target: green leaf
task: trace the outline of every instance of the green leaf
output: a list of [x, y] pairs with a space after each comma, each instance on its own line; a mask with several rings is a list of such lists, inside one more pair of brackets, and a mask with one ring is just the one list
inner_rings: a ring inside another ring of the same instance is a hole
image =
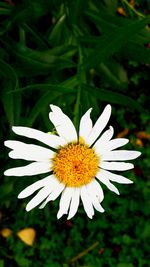
[[147, 224], [145, 224], [144, 229], [142, 231], [141, 236], [143, 239], [150, 238], [150, 226], [147, 222]]
[[[41, 88], [44, 89], [44, 88], [49, 90], [45, 90], [46, 92], [37, 102], [36, 104], [31, 111], [26, 121], [26, 122], [28, 126], [32, 126], [37, 117], [43, 110], [44, 109], [57, 98], [58, 99], [61, 95], [65, 96], [65, 94], [72, 93], [76, 91], [72, 88], [68, 88], [55, 85], [41, 85]], [[23, 89], [31, 89], [31, 88], [35, 90], [40, 88], [40, 85], [34, 85], [29, 87], [29, 86]]]
[[52, 94], [52, 92], [46, 92], [37, 102], [36, 104], [31, 111], [27, 119], [26, 118], [26, 123], [28, 126], [32, 126], [34, 122], [39, 115], [39, 114], [43, 112], [43, 108], [44, 110], [51, 102], [52, 104], [55, 98], [59, 98], [60, 95], [61, 97], [61, 93], [58, 93]]
[[76, 46], [72, 45], [60, 45], [62, 46], [57, 46], [51, 49], [52, 50], [47, 50], [47, 53], [52, 56], [62, 56], [62, 57], [67, 59], [69, 57], [73, 56], [77, 50]]
[[150, 49], [145, 47], [138, 44], [134, 44], [133, 42], [129, 42], [128, 45], [128, 49], [125, 47], [124, 47], [122, 52], [123, 56], [126, 56], [124, 57], [129, 58], [136, 61], [137, 62], [139, 62], [143, 64], [145, 63], [146, 64], [150, 64]]
[[118, 88], [118, 90], [127, 89], [128, 81], [127, 73], [123, 67], [123, 66], [116, 62], [115, 60], [111, 59], [109, 61], [104, 64], [105, 63], [101, 63], [96, 69], [97, 73], [100, 73], [104, 80], [105, 78], [107, 85], [108, 83], [115, 88]]
[[85, 10], [85, 13], [95, 24], [97, 28], [97, 24], [98, 25], [100, 30], [106, 34], [108, 33], [109, 35], [109, 32], [114, 30], [119, 27], [125, 25], [125, 24], [130, 22], [131, 21], [127, 18], [124, 18], [116, 16], [113, 16], [108, 13], [105, 9], [101, 7], [98, 11], [95, 12], [95, 10]]
[[7, 119], [10, 125], [10, 128], [14, 123], [15, 119], [14, 114], [14, 110], [15, 110], [13, 94], [9, 92], [15, 91], [14, 90], [18, 87], [18, 81], [17, 76], [13, 68], [8, 64], [1, 60], [0, 61], [0, 73], [4, 79], [3, 78], [2, 91], [2, 102], [5, 112]]
[[135, 266], [131, 263], [120, 263], [116, 266], [119, 267], [133, 267]]
[[129, 245], [132, 243], [133, 243], [133, 241], [129, 235], [125, 234], [122, 236], [122, 240], [124, 244]]
[[43, 37], [44, 36], [41, 36], [39, 32], [34, 29], [33, 30], [31, 25], [30, 27], [27, 23], [22, 23], [21, 26], [24, 30], [26, 33], [27, 35], [28, 33], [30, 37], [31, 35], [33, 39], [36, 43], [38, 47], [38, 48], [43, 49], [48, 49], [48, 45], [46, 41]]
[[77, 76], [78, 75], [73, 76], [70, 78], [66, 80], [60, 84], [62, 87], [74, 88], [78, 85], [78, 81]]
[[117, 0], [104, 0], [105, 4], [106, 4], [108, 13], [113, 14], [117, 13], [116, 12], [117, 6]]
[[10, 14], [10, 10], [6, 8], [0, 8], [0, 15], [6, 15]]
[[69, 29], [66, 24], [66, 14], [62, 13], [61, 15], [54, 25], [52, 30], [48, 32], [48, 37], [47, 37], [49, 42], [55, 46], [57, 46], [61, 44], [65, 44], [67, 39], [72, 39], [72, 33]]
[[148, 26], [147, 26], [141, 30], [139, 34], [138, 32], [136, 35], [135, 34], [131, 40], [135, 43], [141, 45], [143, 44], [144, 45], [149, 43], [150, 41], [150, 31]]
[[10, 82], [8, 81], [9, 82], [5, 82], [5, 87], [3, 88], [2, 97], [2, 102], [6, 116], [9, 123], [10, 127], [12, 127], [14, 123], [14, 102], [13, 95], [12, 93], [8, 93], [8, 91], [12, 91], [12, 86]]
[[85, 90], [96, 97], [102, 101], [107, 101], [109, 103], [113, 103], [121, 105], [128, 107], [129, 107], [133, 110], [135, 109], [139, 111], [143, 110], [140, 104], [136, 101], [129, 97], [122, 94], [111, 91], [106, 90], [102, 89], [98, 89], [98, 88], [83, 84], [82, 86], [83, 90]]
[[105, 61], [107, 59], [115, 53], [123, 46], [138, 32], [150, 21], [150, 17], [140, 20], [132, 21], [118, 28], [113, 31], [109, 32], [109, 35], [102, 35], [96, 48], [87, 58], [86, 62], [84, 63], [84, 67], [87, 68], [92, 67], [96, 65], [101, 62]]
[[[31, 91], [36, 90], [57, 92], [62, 94], [65, 93], [73, 92], [75, 91], [74, 88], [67, 88], [67, 86], [65, 86], [65, 82], [63, 82], [62, 85], [58, 85], [46, 84], [39, 84], [29, 85], [25, 87], [17, 89], [14, 93], [21, 91], [25, 91], [27, 90]], [[68, 83], [67, 82], [66, 80], [66, 84], [70, 84], [75, 80], [72, 79], [68, 80]]]
[[51, 54], [49, 50], [41, 51], [36, 51], [26, 47], [20, 44], [19, 44], [15, 46], [13, 51], [17, 59], [21, 65], [21, 67], [19, 64], [19, 69], [21, 68], [22, 70], [27, 72], [32, 75], [42, 74], [49, 73], [52, 69], [57, 71], [60, 70], [67, 68], [75, 67], [75, 65], [71, 60], [67, 59], [66, 59], [62, 56], [56, 56]]
[[16, 87], [17, 89], [18, 84], [18, 80], [15, 70], [8, 64], [2, 60], [0, 58], [0, 72], [4, 77], [7, 81], [10, 80], [15, 91]]
[[[95, 26], [99, 28], [100, 33], [107, 35], [108, 35], [115, 30], [120, 28], [121, 27], [131, 23], [131, 20], [126, 17], [121, 17], [109, 15], [104, 8], [102, 8], [97, 11], [97, 12], [89, 10], [86, 10], [85, 13], [95, 24]], [[146, 27], [142, 29], [134, 35], [132, 36], [131, 40], [137, 43], [138, 44], [146, 44], [150, 42], [150, 33], [148, 25], [147, 27]], [[96, 38], [98, 41], [99, 37], [92, 36], [92, 38], [89, 38], [89, 41], [92, 45], [92, 41], [96, 43]]]
[[80, 19], [82, 18], [82, 13], [85, 8], [86, 8], [87, 4], [87, 2], [82, 0], [71, 0], [73, 1], [68, 1], [68, 7], [67, 5], [68, 13], [68, 18], [70, 22], [71, 26], [74, 25], [78, 24]]
[[29, 15], [29, 10], [27, 9], [23, 9], [22, 6], [18, 8], [18, 6], [14, 8], [14, 6], [12, 6], [12, 9], [9, 15], [9, 16], [5, 22], [3, 22], [3, 26], [1, 31], [0, 29], [0, 35], [4, 34], [5, 32], [10, 30], [13, 26], [13, 23], [18, 22], [19, 25], [20, 21], [21, 20], [22, 20], [26, 18], [27, 19]]

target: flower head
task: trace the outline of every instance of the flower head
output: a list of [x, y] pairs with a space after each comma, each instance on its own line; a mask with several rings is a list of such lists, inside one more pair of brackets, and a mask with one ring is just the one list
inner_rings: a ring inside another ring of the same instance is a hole
[[141, 153], [136, 151], [118, 150], [118, 148], [128, 143], [128, 139], [122, 138], [112, 139], [113, 135], [113, 128], [111, 125], [107, 131], [103, 131], [109, 120], [111, 113], [111, 106], [107, 105], [101, 115], [93, 126], [90, 116], [91, 108], [81, 117], [78, 134], [71, 120], [64, 114], [60, 108], [54, 105], [50, 105], [51, 111], [48, 116], [56, 129], [57, 135], [46, 133], [27, 127], [13, 127], [12, 130], [19, 135], [37, 140], [47, 145], [47, 148], [38, 145], [28, 144], [18, 141], [11, 140], [5, 141], [5, 145], [13, 150], [8, 155], [14, 159], [21, 159], [33, 162], [25, 166], [13, 168], [5, 171], [4, 175], [11, 176], [25, 176], [49, 173], [47, 177], [36, 182], [24, 189], [18, 196], [18, 198], [24, 198], [29, 196], [40, 189], [38, 192], [26, 206], [26, 210], [29, 211], [39, 205], [39, 208], [44, 208], [47, 203], [54, 200], [61, 195], [57, 218], [60, 218], [63, 214], [68, 214], [68, 219], [72, 218], [77, 212], [81, 198], [84, 209], [90, 219], [94, 216], [94, 209], [100, 212], [104, 212], [101, 203], [104, 197], [100, 183], [104, 184], [112, 191], [119, 195], [118, 189], [111, 183], [114, 182], [127, 184], [133, 182], [121, 175], [115, 174], [109, 171], [125, 171], [133, 168], [134, 164], [123, 162], [137, 158]]

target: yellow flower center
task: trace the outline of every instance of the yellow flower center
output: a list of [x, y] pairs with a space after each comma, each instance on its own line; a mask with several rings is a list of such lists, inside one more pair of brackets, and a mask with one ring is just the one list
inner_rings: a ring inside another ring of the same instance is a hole
[[71, 143], [59, 149], [55, 156], [53, 160], [53, 169], [52, 167], [53, 172], [60, 182], [64, 183], [66, 186], [71, 187], [79, 187], [83, 185], [87, 184], [93, 179], [94, 179], [96, 174], [98, 170], [99, 157], [98, 157], [93, 149], [82, 143]]

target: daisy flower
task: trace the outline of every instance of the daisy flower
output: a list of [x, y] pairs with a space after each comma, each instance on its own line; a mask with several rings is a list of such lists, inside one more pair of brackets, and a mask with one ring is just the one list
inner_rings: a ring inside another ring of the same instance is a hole
[[37, 140], [45, 144], [48, 148], [32, 144], [27, 144], [20, 141], [10, 140], [5, 141], [5, 146], [12, 149], [8, 156], [14, 159], [22, 159], [32, 162], [27, 165], [6, 170], [4, 174], [7, 176], [27, 176], [47, 173], [48, 176], [30, 185], [19, 194], [17, 198], [25, 198], [33, 194], [38, 190], [37, 194], [33, 197], [27, 205], [25, 210], [29, 211], [39, 205], [39, 208], [44, 208], [48, 202], [53, 201], [61, 195], [57, 217], [58, 218], [65, 214], [69, 214], [67, 219], [71, 219], [76, 213], [81, 199], [85, 211], [88, 217], [92, 218], [94, 214], [94, 209], [100, 212], [105, 212], [101, 204], [104, 198], [103, 191], [100, 184], [103, 183], [109, 189], [119, 195], [118, 189], [114, 186], [112, 182], [125, 184], [132, 183], [132, 181], [119, 174], [112, 173], [111, 171], [125, 171], [133, 168], [134, 165], [124, 161], [136, 159], [141, 153], [136, 151], [118, 150], [118, 148], [128, 143], [128, 139], [122, 138], [112, 139], [114, 131], [112, 125], [104, 133], [103, 131], [109, 120], [111, 113], [111, 106], [107, 105], [95, 124], [93, 125], [90, 116], [91, 108], [81, 117], [78, 134], [72, 122], [67, 115], [65, 115], [59, 107], [54, 105], [50, 105], [51, 111], [49, 114], [49, 119], [54, 125], [58, 135], [43, 132], [32, 128], [16, 126], [12, 128], [13, 132], [21, 136]]

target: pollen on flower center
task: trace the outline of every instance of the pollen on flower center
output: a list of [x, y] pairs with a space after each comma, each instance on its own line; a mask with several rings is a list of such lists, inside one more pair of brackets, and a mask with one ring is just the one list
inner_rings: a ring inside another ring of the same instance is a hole
[[52, 169], [54, 174], [55, 174], [59, 181], [63, 182], [66, 186], [71, 187], [79, 187], [83, 185], [88, 184], [95, 176], [98, 170], [99, 157], [98, 157], [93, 149], [82, 143], [71, 143], [59, 149], [56, 155], [53, 159], [53, 165]]

